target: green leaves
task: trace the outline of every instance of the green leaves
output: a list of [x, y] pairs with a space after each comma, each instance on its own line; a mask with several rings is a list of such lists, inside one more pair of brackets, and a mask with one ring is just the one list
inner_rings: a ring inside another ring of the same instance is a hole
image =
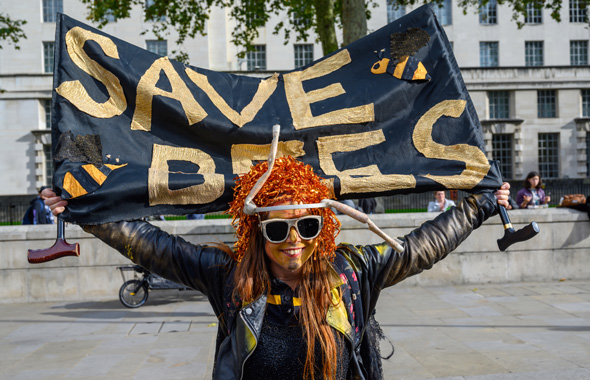
[[24, 32], [21, 27], [26, 24], [26, 20], [14, 20], [10, 18], [7, 14], [0, 13], [0, 49], [4, 48], [3, 47], [2, 42], [7, 40], [9, 44], [13, 44], [15, 49], [19, 50], [20, 48], [18, 45], [19, 40], [27, 38]]

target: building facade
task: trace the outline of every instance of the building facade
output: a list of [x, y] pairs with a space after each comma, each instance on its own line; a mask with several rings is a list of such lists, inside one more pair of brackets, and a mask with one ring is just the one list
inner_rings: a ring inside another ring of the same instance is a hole
[[[465, 15], [455, 0], [445, 0], [443, 7], [435, 9], [439, 20], [445, 28], [483, 127], [486, 149], [489, 159], [499, 159], [505, 179], [522, 179], [529, 171], [539, 170], [544, 178], [586, 178], [590, 172], [590, 71], [588, 51], [590, 33], [586, 11], [582, 9], [580, 0], [564, 0], [560, 24], [551, 18], [548, 10], [529, 8], [520, 30], [512, 19], [511, 9], [490, 0], [478, 15], [472, 8]], [[0, 8], [13, 18], [28, 20], [23, 28], [28, 38], [19, 42], [20, 51], [3, 41], [0, 53], [0, 131], [0, 146], [4, 153], [0, 165], [6, 179], [0, 191], [0, 199], [34, 194], [40, 186], [50, 184], [52, 179], [50, 119], [55, 22], [58, 11], [84, 22], [88, 10], [79, 0], [0, 0]], [[191, 65], [214, 70], [259, 75], [289, 70], [302, 66], [321, 57], [321, 48], [312, 34], [308, 43], [292, 41], [285, 45], [282, 35], [272, 35], [274, 26], [283, 17], [273, 17], [267, 27], [261, 29], [254, 51], [247, 54], [245, 58], [238, 58], [239, 49], [229, 42], [234, 25], [226, 9], [214, 9], [207, 25], [208, 34], [186, 41], [181, 49], [187, 52]], [[158, 41], [150, 31], [151, 22], [144, 21], [142, 8], [135, 8], [130, 19], [110, 21], [103, 29], [106, 33], [162, 55], [169, 55], [178, 48], [174, 43], [176, 37], [173, 33], [167, 41]], [[373, 11], [368, 27], [371, 32], [411, 10], [389, 5], [382, 0]]]

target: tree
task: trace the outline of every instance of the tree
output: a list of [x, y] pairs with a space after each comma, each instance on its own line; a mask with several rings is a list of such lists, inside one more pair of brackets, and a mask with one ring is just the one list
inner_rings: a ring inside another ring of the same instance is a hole
[[[283, 32], [285, 44], [289, 42], [293, 35], [296, 41], [308, 41], [311, 31], [315, 32], [325, 55], [366, 35], [367, 31], [367, 21], [371, 16], [370, 9], [377, 6], [377, 0], [209, 0], [182, 0], [79, 0], [86, 4], [89, 11], [88, 19], [99, 23], [99, 27], [107, 24], [107, 16], [111, 15], [118, 19], [128, 18], [132, 7], [140, 4], [144, 9], [144, 17], [146, 21], [154, 21], [151, 29], [158, 38], [163, 38], [171, 28], [178, 32], [177, 45], [181, 45], [186, 38], [206, 34], [205, 28], [211, 8], [215, 6], [228, 8], [231, 16], [235, 21], [236, 27], [232, 32], [232, 43], [243, 48], [241, 56], [253, 48], [253, 42], [259, 34], [259, 28], [267, 25], [272, 15], [283, 16], [274, 28], [273, 33], [278, 34]], [[512, 8], [513, 19], [521, 27], [529, 6], [539, 9], [545, 8], [550, 9], [552, 18], [560, 22], [560, 12], [563, 0], [496, 0], [499, 5], [506, 4]], [[457, 0], [465, 15], [470, 8], [477, 12], [491, 0]], [[444, 0], [385, 0], [403, 6], [410, 6], [425, 3], [433, 3], [442, 7]], [[342, 46], [337, 42], [336, 27], [341, 28], [343, 35]], [[579, 0], [582, 7], [586, 8], [588, 0]]]
[[9, 17], [9, 15], [0, 12], [0, 49], [3, 49], [2, 42], [7, 40], [10, 45], [12, 43], [17, 50], [21, 48], [18, 45], [18, 43], [21, 38], [26, 39], [26, 36], [21, 27], [26, 24], [26, 20], [14, 20]]

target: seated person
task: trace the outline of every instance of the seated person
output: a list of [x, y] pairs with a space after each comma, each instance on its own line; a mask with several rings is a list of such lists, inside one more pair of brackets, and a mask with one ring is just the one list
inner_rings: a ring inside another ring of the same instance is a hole
[[429, 212], [440, 212], [448, 210], [452, 207], [457, 205], [451, 200], [447, 200], [445, 191], [435, 191], [434, 194], [435, 200], [429, 202], [427, 210]]

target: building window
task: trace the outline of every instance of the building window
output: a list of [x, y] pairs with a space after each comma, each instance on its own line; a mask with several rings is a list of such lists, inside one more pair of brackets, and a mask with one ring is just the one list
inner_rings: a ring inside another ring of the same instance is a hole
[[587, 176], [590, 176], [590, 133], [587, 132], [586, 135], [586, 158]]
[[480, 67], [497, 67], [499, 64], [499, 44], [496, 40], [495, 42], [480, 42]]
[[52, 156], [52, 148], [51, 144], [44, 144], [43, 147], [43, 154], [45, 170], [45, 177], [44, 179], [45, 185], [51, 186], [53, 177], [54, 171]]
[[146, 40], [146, 49], [151, 52], [162, 56], [166, 56], [167, 54], [167, 41], [165, 40]]
[[51, 73], [53, 72], [54, 60], [54, 42], [43, 42], [43, 52], [44, 72], [47, 73]]
[[42, 4], [43, 8], [43, 22], [57, 22], [57, 13], [63, 13], [63, 4], [62, 0], [43, 0]]
[[[146, 16], [146, 20], [149, 21], [158, 22], [162, 22], [166, 21], [166, 16], [165, 14], [160, 16], [153, 14], [154, 15], [150, 15], [148, 19], [147, 14]], [[146, 0], [145, 6], [146, 8], [146, 13], [150, 7], [154, 6], [155, 2], [155, 0]]]
[[434, 5], [433, 10], [438, 20], [441, 25], [452, 25], [452, 0], [443, 0], [441, 6]]
[[539, 90], [537, 93], [538, 115], [538, 118], [552, 118], [556, 117], [556, 90]]
[[493, 24], [497, 24], [497, 4], [496, 0], [490, 0], [484, 5], [482, 0], [480, 0], [479, 19], [480, 24], [486, 24], [488, 25]]
[[391, 2], [387, 1], [387, 22], [390, 23], [398, 19], [406, 14], [406, 11], [405, 6], [394, 3], [389, 3]]
[[586, 0], [569, 0], [569, 21], [572, 23], [587, 23], [587, 15]]
[[544, 41], [525, 41], [525, 66], [543, 66], [544, 62]]
[[313, 62], [314, 58], [313, 51], [313, 44], [295, 44], [294, 47], [294, 58], [295, 68], [301, 67]]
[[503, 179], [513, 179], [513, 134], [494, 134], [492, 137], [492, 155], [494, 160], [498, 160], [500, 163], [500, 170], [502, 174]]
[[538, 9], [535, 3], [527, 3], [526, 6], [525, 24], [540, 24], [543, 22], [542, 17], [542, 2], [540, 5]]
[[253, 45], [254, 50], [246, 53], [247, 70], [250, 71], [262, 70], [266, 70], [266, 45]]
[[538, 152], [539, 170], [542, 178], [557, 178], [559, 175], [559, 133], [538, 133]]
[[[583, 89], [582, 91], [581, 89], [582, 103], [582, 116], [585, 117], [590, 117], [590, 89]], [[590, 175], [590, 171], [589, 170], [588, 175]]]
[[574, 66], [583, 65], [588, 65], [588, 41], [581, 40], [583, 41], [570, 41], [570, 64]]
[[510, 112], [509, 101], [510, 99], [508, 91], [488, 91], [489, 111], [489, 119], [506, 119], [510, 117]]
[[40, 101], [44, 110], [44, 127], [47, 129], [51, 129], [51, 99], [41, 99]]

